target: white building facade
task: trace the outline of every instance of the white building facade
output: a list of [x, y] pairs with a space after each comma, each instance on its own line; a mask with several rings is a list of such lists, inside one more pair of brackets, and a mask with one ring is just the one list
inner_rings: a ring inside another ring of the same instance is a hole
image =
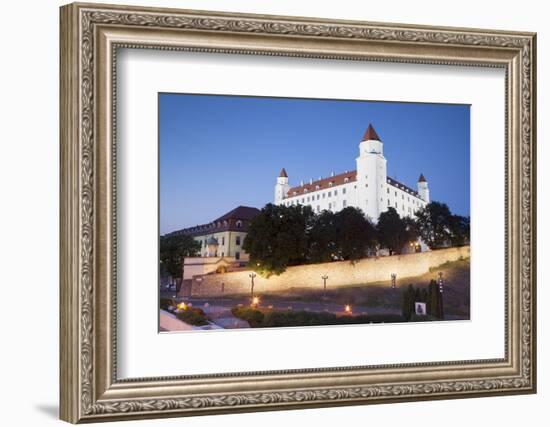
[[274, 203], [287, 206], [296, 205], [303, 205], [310, 206], [314, 212], [318, 213], [324, 210], [336, 212], [349, 206], [361, 209], [372, 222], [376, 223], [381, 213], [392, 207], [396, 210], [401, 217], [413, 216], [417, 210], [423, 207], [430, 202], [428, 182], [421, 173], [415, 190], [387, 176], [386, 158], [383, 153], [383, 144], [373, 127], [370, 123], [359, 145], [359, 154], [356, 160], [356, 170], [333, 174], [329, 177], [303, 183], [298, 186], [291, 187], [286, 169], [282, 169], [275, 186]]

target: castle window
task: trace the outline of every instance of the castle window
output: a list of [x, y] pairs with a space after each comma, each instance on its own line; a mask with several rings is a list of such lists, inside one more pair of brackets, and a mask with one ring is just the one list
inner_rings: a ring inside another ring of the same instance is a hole
[[332, 192], [329, 191], [328, 193], [328, 197], [331, 197], [332, 196]]
[[342, 191], [343, 194], [346, 194], [346, 188], [343, 188]]
[[240, 259], [240, 252], [236, 251], [238, 252], [235, 252], [235, 259], [238, 260]]
[[242, 226], [242, 221], [240, 220], [239, 219], [236, 223], [237, 228], [241, 228]]
[[337, 197], [338, 192], [336, 189], [334, 192], [335, 197], [336, 195]]
[[332, 187], [333, 183], [331, 180], [329, 183], [329, 187]]
[[239, 246], [240, 246], [241, 240], [240, 236], [236, 236], [236, 245]]
[[404, 201], [404, 194], [402, 194], [402, 198]]
[[387, 189], [387, 194], [391, 193], [390, 192], [390, 190], [388, 187]]
[[222, 236], [222, 245], [225, 245], [225, 236]]
[[310, 197], [308, 195], [307, 200], [308, 203], [310, 201]]
[[320, 196], [318, 193], [317, 195], [317, 200], [321, 199], [320, 198]]
[[343, 200], [343, 207], [345, 208], [347, 205], [347, 201], [345, 200]]
[[332, 203], [329, 203], [328, 206], [329, 211], [332, 207]]
[[349, 182], [349, 178], [347, 176], [344, 180], [345, 183]]
[[396, 201], [395, 204], [395, 208], [398, 208], [398, 205]]
[[388, 204], [387, 202], [388, 206], [390, 206], [390, 200], [389, 199], [387, 200]]
[[322, 196], [324, 199], [326, 195], [326, 193], [323, 193]]
[[395, 191], [395, 197], [397, 197], [397, 191]]
[[318, 213], [319, 211], [320, 213], [320, 207], [318, 204], [316, 209]]

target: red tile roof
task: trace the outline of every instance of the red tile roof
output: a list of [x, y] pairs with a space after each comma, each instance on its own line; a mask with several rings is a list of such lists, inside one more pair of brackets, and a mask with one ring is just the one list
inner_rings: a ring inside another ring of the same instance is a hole
[[305, 184], [302, 186], [298, 186], [290, 188], [285, 198], [288, 198], [333, 187], [341, 185], [350, 182], [356, 181], [356, 170], [348, 171], [340, 174], [314, 181], [310, 184]]
[[369, 125], [363, 136], [362, 141], [372, 140], [381, 141], [375, 130], [372, 125], [373, 124], [369, 124]]

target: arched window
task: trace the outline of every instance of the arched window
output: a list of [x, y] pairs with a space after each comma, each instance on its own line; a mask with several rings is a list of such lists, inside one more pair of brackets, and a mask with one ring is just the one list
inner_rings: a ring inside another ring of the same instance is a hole
[[242, 226], [242, 222], [241, 220], [237, 220], [236, 222], [236, 226], [237, 228], [241, 228]]

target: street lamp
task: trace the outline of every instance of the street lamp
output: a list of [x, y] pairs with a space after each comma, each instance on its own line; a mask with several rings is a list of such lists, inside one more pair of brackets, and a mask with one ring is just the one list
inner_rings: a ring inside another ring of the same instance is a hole
[[440, 293], [443, 293], [443, 282], [444, 284], [443, 277], [443, 272], [439, 272], [438, 275], [438, 284]]
[[250, 273], [249, 276], [251, 279], [251, 300], [255, 299], [254, 298], [254, 278], [257, 276], [256, 273], [252, 272], [254, 273]]
[[391, 276], [391, 285], [392, 289], [396, 289], [396, 281], [397, 275], [394, 273], [392, 273]]
[[323, 287], [324, 285], [324, 289], [323, 298], [327, 299], [326, 298], [326, 282], [328, 278], [328, 275], [324, 274], [326, 275], [321, 276], [322, 279], [324, 284]]

